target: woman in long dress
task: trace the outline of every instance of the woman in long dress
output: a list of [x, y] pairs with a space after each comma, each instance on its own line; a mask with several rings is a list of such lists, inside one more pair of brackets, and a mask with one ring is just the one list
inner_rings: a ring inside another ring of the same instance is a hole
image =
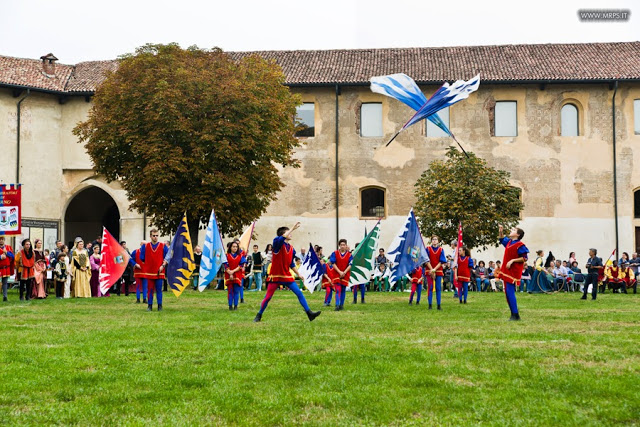
[[76, 248], [73, 253], [72, 258], [73, 285], [74, 295], [77, 298], [91, 298], [91, 293], [90, 281], [91, 275], [91, 267], [88, 253], [84, 247], [84, 243], [82, 239], [76, 238]]
[[64, 285], [64, 289], [63, 298], [67, 299], [71, 297], [71, 284], [72, 280], [71, 267], [71, 258], [69, 254], [69, 250], [68, 246], [64, 245], [61, 248], [61, 252], [65, 254], [64, 261], [66, 265], [67, 277], [66, 281]]
[[42, 247], [42, 242], [40, 239], [36, 239], [35, 242], [34, 254], [35, 258], [34, 273], [34, 283], [32, 295], [32, 298], [44, 299], [47, 296], [45, 287], [46, 279], [46, 262]]

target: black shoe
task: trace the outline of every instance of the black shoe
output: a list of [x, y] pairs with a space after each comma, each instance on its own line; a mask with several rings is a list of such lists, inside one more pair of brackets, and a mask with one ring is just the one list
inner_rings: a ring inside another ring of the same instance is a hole
[[309, 321], [312, 321], [321, 314], [321, 311], [315, 312], [308, 310], [306, 313], [309, 319]]
[[459, 303], [461, 304], [464, 302], [461, 300], [459, 300]]
[[510, 321], [519, 321], [520, 319], [520, 318], [519, 314], [515, 313], [517, 314], [512, 314], [509, 320]]
[[437, 308], [437, 310], [442, 310], [440, 305], [438, 305]]
[[409, 305], [413, 305], [412, 301], [409, 301]]
[[145, 303], [147, 303], [147, 299], [145, 298], [143, 299], [143, 303], [147, 304]]
[[333, 311], [340, 311], [340, 307], [338, 304], [336, 307], [335, 305], [335, 310]]
[[7, 302], [7, 300], [8, 302], [7, 297], [3, 297], [3, 302]]
[[255, 324], [256, 323], [261, 321], [262, 315], [263, 314], [258, 313], [254, 319]]
[[152, 311], [152, 305], [148, 305], [147, 311]]
[[588, 296], [584, 295], [579, 299], [584, 300], [588, 299], [587, 298], [587, 297]]
[[244, 303], [244, 299], [241, 299], [240, 303]]
[[136, 304], [139, 304], [140, 303], [140, 299], [137, 299], [136, 302]]
[[596, 300], [596, 297], [592, 297], [592, 300]]
[[20, 297], [20, 301], [24, 301], [24, 297]]
[[365, 301], [363, 300], [361, 300], [361, 304], [365, 304]]
[[467, 304], [467, 302], [468, 301], [464, 300], [463, 304]]
[[162, 305], [158, 305], [157, 310], [157, 311], [161, 311], [163, 310], [163, 306]]
[[357, 304], [357, 300], [355, 300], [351, 303], [353, 304]]
[[416, 305], [419, 305], [421, 303], [418, 301], [417, 300]]
[[233, 311], [233, 306], [229, 306], [229, 311]]
[[234, 306], [233, 310], [236, 311], [237, 310], [237, 306]]
[[429, 305], [428, 309], [431, 310], [432, 308], [432, 304], [429, 304]]

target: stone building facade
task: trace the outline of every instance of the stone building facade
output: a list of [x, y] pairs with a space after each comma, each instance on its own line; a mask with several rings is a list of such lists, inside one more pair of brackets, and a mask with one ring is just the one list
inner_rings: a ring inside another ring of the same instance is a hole
[[[366, 81], [372, 76], [403, 72], [414, 78], [428, 96], [444, 82], [481, 74], [480, 90], [448, 110], [448, 126], [464, 146], [495, 167], [510, 171], [512, 185], [521, 189], [524, 206], [521, 225], [527, 232], [526, 241], [531, 249], [550, 249], [564, 260], [573, 249], [583, 260], [589, 247], [595, 246], [608, 253], [618, 244], [621, 251], [632, 251], [640, 246], [640, 172], [633, 169], [640, 139], [640, 43], [618, 43], [324, 51], [254, 52], [283, 66], [288, 86], [302, 97], [301, 115], [313, 128], [296, 153], [303, 167], [280, 171], [287, 185], [255, 226], [261, 250], [279, 225], [304, 222], [296, 237], [297, 247], [312, 242], [331, 249], [339, 236], [355, 242], [383, 216], [381, 245], [388, 246], [414, 202], [413, 185], [432, 159], [441, 158], [452, 139], [434, 134], [424, 123], [408, 128], [388, 148], [384, 145], [412, 114], [411, 109], [396, 101], [371, 92]], [[115, 60], [61, 66], [46, 55], [40, 60], [0, 57], [0, 118], [1, 182], [14, 183], [19, 167], [25, 219], [56, 222], [59, 234], [66, 242], [78, 234], [94, 239], [102, 223], [124, 240], [136, 242], [142, 239], [148, 224], [140, 213], [130, 211], [125, 193], [116, 183], [109, 184], [93, 172], [89, 158], [70, 130], [86, 117], [91, 106], [91, 98], [104, 73], [117, 67]], [[18, 102], [20, 106], [20, 159], [17, 155]], [[490, 250], [482, 257], [496, 257], [498, 252]], [[238, 58], [250, 53], [230, 53]], [[615, 145], [614, 140], [614, 95], [615, 99]]]

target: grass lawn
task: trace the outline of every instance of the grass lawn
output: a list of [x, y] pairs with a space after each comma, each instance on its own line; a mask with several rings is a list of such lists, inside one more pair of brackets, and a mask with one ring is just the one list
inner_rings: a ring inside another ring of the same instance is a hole
[[[470, 294], [468, 305], [459, 305], [448, 292], [443, 294], [443, 311], [427, 311], [426, 296], [420, 306], [408, 306], [408, 293], [367, 294], [367, 304], [351, 305], [349, 296], [343, 312], [327, 311], [310, 323], [292, 293], [277, 291], [260, 324], [252, 322], [264, 293], [245, 292], [246, 300], [235, 313], [226, 310], [226, 293], [210, 291], [201, 294], [188, 290], [178, 299], [165, 292], [164, 312], [145, 312], [146, 306], [134, 304], [135, 296], [82, 300], [55, 300], [19, 302], [16, 290], [10, 293], [10, 302], [0, 305], [0, 424], [41, 424], [288, 425], [302, 423], [313, 425], [599, 425], [640, 424], [640, 295], [601, 295], [597, 301], [581, 301], [578, 294], [536, 295], [517, 294], [523, 321], [508, 322], [508, 310], [503, 294]], [[310, 296], [312, 310], [321, 307], [323, 294]]]

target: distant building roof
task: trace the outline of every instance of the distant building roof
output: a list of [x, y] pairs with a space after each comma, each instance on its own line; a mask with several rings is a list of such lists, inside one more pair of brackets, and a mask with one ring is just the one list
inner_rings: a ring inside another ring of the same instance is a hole
[[[288, 85], [302, 85], [366, 84], [371, 76], [404, 72], [420, 83], [438, 83], [460, 79], [467, 79], [479, 73], [483, 81], [498, 83], [519, 82], [605, 81], [610, 80], [640, 80], [640, 42], [618, 42], [613, 43], [555, 44], [445, 47], [437, 48], [405, 48], [338, 50], [227, 52], [236, 60], [254, 53], [266, 59], [272, 59], [282, 67]], [[37, 60], [0, 56], [0, 86], [16, 86], [63, 93], [93, 93], [104, 78], [105, 70], [117, 70], [117, 60], [83, 62], [76, 65], [57, 64], [54, 78], [43, 73], [41, 62]]]

